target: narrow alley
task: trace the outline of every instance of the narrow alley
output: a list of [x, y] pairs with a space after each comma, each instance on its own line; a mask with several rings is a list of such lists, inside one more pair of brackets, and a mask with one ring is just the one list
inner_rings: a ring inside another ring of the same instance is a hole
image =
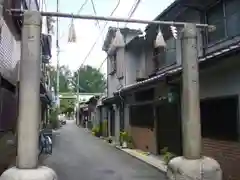
[[53, 155], [46, 159], [45, 162], [46, 165], [54, 169], [58, 176], [59, 180], [128, 180], [142, 179], [145, 180], [164, 180], [165, 178], [164, 174], [152, 167], [114, 148], [107, 144], [103, 141], [93, 136], [81, 128], [76, 127], [73, 121], [68, 121], [67, 123], [59, 132], [55, 134], [54, 139], [54, 144]]

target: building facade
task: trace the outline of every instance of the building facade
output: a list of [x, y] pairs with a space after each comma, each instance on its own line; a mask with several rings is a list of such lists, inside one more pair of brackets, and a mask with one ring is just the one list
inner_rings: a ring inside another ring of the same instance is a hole
[[[108, 55], [107, 64], [107, 74], [108, 72], [107, 81], [107, 99], [103, 100], [104, 104], [106, 104], [108, 115], [108, 121], [109, 135], [113, 137], [117, 140], [119, 139], [120, 132], [127, 128], [127, 123], [125, 122], [124, 115], [124, 103], [125, 102], [121, 101], [116, 104], [111, 101], [114, 100], [114, 92], [118, 91], [127, 85], [129, 85], [135, 82], [137, 73], [140, 74], [142, 73], [137, 70], [141, 68], [137, 68], [139, 64], [137, 57], [139, 55], [134, 52], [127, 52], [125, 46], [127, 44], [136, 36], [142, 33], [140, 30], [136, 30], [125, 28], [120, 29], [118, 32], [118, 28], [110, 27], [107, 34], [106, 38], [104, 42], [103, 49]], [[118, 37], [124, 41], [122, 47], [121, 45], [117, 47], [112, 46], [112, 42], [116, 39], [117, 33], [119, 33], [121, 33], [122, 37]], [[128, 62], [129, 57], [133, 60]], [[140, 56], [144, 56], [142, 53]], [[107, 110], [102, 110], [105, 111]]]
[[[240, 1], [236, 0], [210, 1], [187, 1], [177, 0], [159, 15], [155, 20], [178, 21], [183, 21], [195, 23], [207, 23], [216, 26], [216, 30], [212, 32], [205, 29], [198, 29], [197, 44], [198, 44], [199, 70], [200, 94], [201, 105], [200, 105], [203, 145], [202, 155], [211, 156], [220, 163], [224, 173], [224, 179], [240, 179], [240, 174], [238, 170], [240, 146], [239, 139], [240, 132], [239, 107], [239, 70], [240, 28], [239, 24], [240, 20], [240, 13], [236, 9], [239, 5]], [[166, 147], [175, 154], [182, 155], [181, 124], [182, 119], [181, 112], [181, 96], [182, 78], [181, 73], [182, 69], [181, 65], [182, 59], [181, 48], [181, 34], [178, 33], [178, 39], [174, 39], [169, 26], [148, 25], [145, 30], [146, 34], [144, 37], [137, 35], [124, 45], [125, 52], [135, 51], [138, 56], [125, 56], [126, 65], [125, 69], [129, 68], [133, 75], [125, 78], [132, 79], [131, 83], [124, 85], [113, 93], [113, 97], [105, 99], [111, 104], [119, 105], [124, 104], [124, 110], [120, 111], [126, 113], [123, 115], [125, 124], [129, 124], [128, 129], [134, 142], [135, 147], [156, 154], [160, 154], [161, 150]], [[166, 42], [166, 47], [154, 47], [154, 42], [159, 29], [160, 28]], [[141, 78], [137, 78], [133, 72], [137, 67], [142, 73]], [[135, 68], [126, 63], [133, 63], [136, 59], [138, 64], [134, 64]], [[177, 27], [177, 31], [181, 33], [181, 27]], [[143, 61], [140, 54], [144, 54], [143, 59]], [[111, 86], [110, 81], [108, 81], [108, 86]]]
[[[1, 145], [0, 152], [1, 150], [0, 167], [0, 174], [4, 169], [8, 168], [8, 165], [14, 161], [16, 156], [16, 146], [17, 142], [15, 137], [17, 128], [18, 108], [18, 96], [20, 79], [19, 76], [19, 72], [21, 53], [21, 35], [23, 20], [22, 16], [10, 13], [6, 10], [11, 8], [16, 9], [29, 9], [29, 4], [31, 5], [31, 9], [39, 10], [39, 6], [37, 1], [33, 0], [24, 1], [20, 0], [4, 0], [2, 6], [1, 22], [0, 33], [0, 107], [0, 139]], [[51, 100], [50, 96], [47, 96], [47, 89], [46, 62], [45, 60], [51, 58], [51, 37], [47, 34], [41, 34], [42, 61], [43, 60], [41, 64], [42, 72], [41, 84], [39, 85], [41, 93], [39, 100], [41, 104], [42, 117], [44, 117], [45, 121], [47, 103], [49, 105]], [[10, 139], [14, 143], [10, 145], [8, 143]]]

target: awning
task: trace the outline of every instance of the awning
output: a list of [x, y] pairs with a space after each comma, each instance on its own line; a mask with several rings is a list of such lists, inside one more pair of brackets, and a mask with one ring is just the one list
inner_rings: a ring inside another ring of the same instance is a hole
[[102, 101], [103, 105], [108, 105], [115, 104], [119, 102], [120, 102], [120, 100], [119, 96], [114, 96], [112, 97], [103, 99]]

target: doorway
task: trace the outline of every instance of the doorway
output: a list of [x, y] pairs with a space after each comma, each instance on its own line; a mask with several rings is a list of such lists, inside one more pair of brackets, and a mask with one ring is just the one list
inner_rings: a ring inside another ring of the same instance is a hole
[[115, 111], [112, 105], [110, 108], [110, 134], [111, 136], [115, 136]]
[[119, 111], [120, 121], [120, 131], [123, 132], [124, 130], [124, 125], [125, 127], [124, 122], [124, 103], [121, 103], [119, 107]]
[[157, 148], [159, 155], [162, 149], [167, 147], [169, 152], [173, 153], [177, 155], [182, 155], [182, 149], [181, 120], [181, 115], [180, 104], [177, 102], [173, 103], [169, 103], [166, 101], [156, 107], [157, 125], [157, 132], [156, 130], [157, 138]]

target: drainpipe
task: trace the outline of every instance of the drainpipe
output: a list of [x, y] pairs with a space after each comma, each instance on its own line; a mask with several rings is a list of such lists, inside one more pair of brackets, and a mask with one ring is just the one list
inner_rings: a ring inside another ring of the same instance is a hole
[[40, 44], [41, 22], [41, 16], [40, 12], [31, 10], [24, 13], [24, 20], [22, 32], [22, 40], [20, 68], [20, 90], [19, 94], [20, 96], [19, 101], [18, 134], [17, 163], [17, 167], [10, 168], [1, 175], [0, 180], [13, 180], [17, 179], [22, 180], [33, 180], [31, 179], [40, 180], [56, 180], [57, 176], [53, 170], [47, 167], [39, 167], [38, 164], [38, 139], [39, 135], [38, 128], [39, 124], [40, 100], [40, 86]]

